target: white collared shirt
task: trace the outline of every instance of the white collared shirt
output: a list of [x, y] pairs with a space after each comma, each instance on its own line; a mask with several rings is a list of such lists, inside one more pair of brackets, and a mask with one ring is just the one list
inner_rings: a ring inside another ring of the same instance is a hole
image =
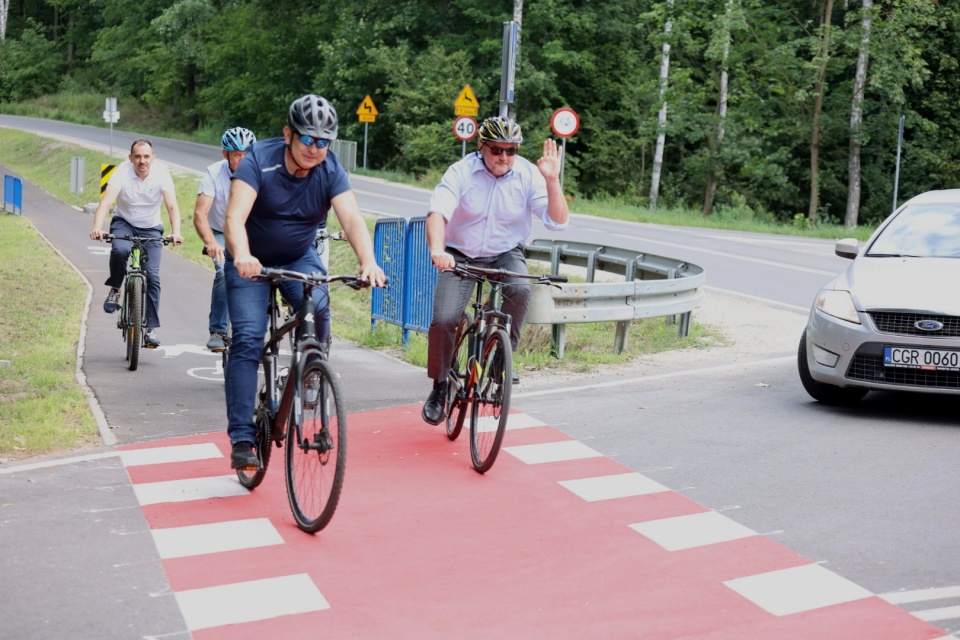
[[212, 197], [213, 201], [208, 216], [209, 226], [215, 231], [219, 232], [223, 231], [227, 201], [230, 189], [231, 174], [227, 159], [223, 159], [208, 166], [200, 181], [198, 193]]
[[497, 256], [525, 243], [531, 232], [534, 218], [539, 218], [549, 230], [561, 230], [567, 225], [553, 221], [547, 213], [548, 205], [546, 182], [535, 165], [521, 156], [517, 156], [511, 171], [498, 179], [488, 172], [478, 152], [474, 152], [450, 166], [435, 189], [431, 198], [429, 211], [443, 216], [447, 223], [445, 229], [445, 244], [472, 258]]
[[175, 198], [173, 181], [166, 167], [156, 160], [152, 163], [147, 178], [142, 180], [137, 176], [132, 162], [128, 160], [120, 164], [108, 181], [108, 186], [118, 186], [120, 190], [116, 200], [116, 214], [123, 218], [133, 226], [140, 228], [151, 228], [161, 225], [160, 206], [163, 201], [163, 192], [168, 191]]

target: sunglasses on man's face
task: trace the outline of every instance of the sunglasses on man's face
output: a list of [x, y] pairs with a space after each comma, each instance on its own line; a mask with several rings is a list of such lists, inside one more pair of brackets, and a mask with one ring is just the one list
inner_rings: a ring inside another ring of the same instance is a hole
[[515, 147], [505, 148], [486, 145], [492, 155], [499, 156], [505, 153], [509, 157], [515, 156], [518, 152], [518, 148]]
[[318, 149], [324, 149], [330, 144], [330, 140], [327, 139], [317, 138], [304, 134], [297, 134], [297, 139], [305, 146], [309, 147], [315, 144]]

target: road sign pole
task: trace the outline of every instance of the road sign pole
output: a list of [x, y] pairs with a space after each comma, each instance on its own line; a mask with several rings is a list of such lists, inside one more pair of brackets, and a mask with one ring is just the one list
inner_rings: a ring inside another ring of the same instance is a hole
[[514, 86], [517, 48], [519, 33], [519, 24], [514, 21], [504, 22], [503, 36], [501, 82], [499, 113], [501, 117], [508, 117], [510, 106], [514, 101]]
[[113, 122], [111, 117], [110, 124], [110, 154], [109, 156], [112, 160], [113, 156]]
[[364, 122], [364, 144], [363, 163], [363, 167], [366, 171], [367, 167], [367, 151], [368, 129], [369, 123]]
[[561, 160], [560, 179], [561, 189], [563, 186], [564, 174], [564, 170], [567, 152], [566, 149], [567, 138], [565, 136], [562, 140], [562, 151]]

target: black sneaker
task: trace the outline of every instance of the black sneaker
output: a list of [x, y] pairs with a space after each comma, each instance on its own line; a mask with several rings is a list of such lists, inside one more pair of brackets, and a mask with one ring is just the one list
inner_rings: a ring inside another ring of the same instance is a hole
[[103, 308], [106, 313], [115, 313], [120, 307], [121, 295], [119, 290], [111, 288], [106, 299], [103, 304]]
[[435, 385], [422, 409], [422, 417], [424, 421], [430, 424], [435, 425], [439, 424], [445, 417], [445, 404], [447, 393], [447, 382]]
[[239, 442], [232, 445], [231, 464], [231, 469], [259, 469], [259, 461], [253, 450], [253, 445], [248, 442]]

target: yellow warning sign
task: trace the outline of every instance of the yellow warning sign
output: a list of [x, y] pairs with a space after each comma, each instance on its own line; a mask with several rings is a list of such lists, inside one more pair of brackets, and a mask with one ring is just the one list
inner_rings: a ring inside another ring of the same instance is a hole
[[455, 115], [476, 116], [479, 110], [479, 104], [475, 95], [469, 84], [463, 87], [453, 104]]
[[102, 197], [110, 178], [115, 170], [117, 165], [109, 164], [100, 164], [101, 171], [100, 184], [100, 196]]
[[378, 111], [373, 102], [371, 97], [368, 94], [363, 100], [356, 112], [360, 122], [375, 122], [376, 116], [378, 115]]

